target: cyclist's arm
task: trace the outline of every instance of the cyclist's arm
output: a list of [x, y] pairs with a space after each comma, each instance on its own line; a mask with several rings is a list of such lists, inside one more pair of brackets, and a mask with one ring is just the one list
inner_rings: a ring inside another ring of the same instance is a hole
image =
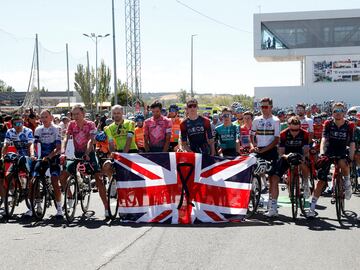
[[131, 143], [133, 139], [133, 134], [129, 133], [128, 133], [125, 145], [123, 151], [124, 153], [128, 153], [130, 149]]
[[324, 155], [326, 151], [327, 147], [327, 139], [324, 137], [322, 137], [320, 145], [320, 155]]
[[68, 135], [66, 134], [62, 143], [62, 145], [61, 149], [62, 147], [61, 152], [63, 154], [65, 154], [66, 148], [68, 141]]
[[309, 149], [310, 149], [309, 145], [304, 145], [303, 148], [304, 157], [307, 158], [309, 158]]
[[150, 137], [149, 136], [149, 131], [147, 123], [147, 121], [145, 121], [144, 124], [144, 147], [146, 152], [149, 152], [150, 151], [149, 144]]
[[166, 134], [165, 143], [163, 148], [163, 152], [167, 152], [169, 151], [169, 147], [170, 143], [171, 133], [168, 133]]
[[10, 144], [10, 143], [5, 141], [4, 144], [3, 149], [2, 147], [1, 158], [3, 158], [4, 156], [7, 152], [8, 147]]
[[35, 152], [34, 143], [32, 142], [28, 144], [29, 154], [30, 157], [35, 157]]
[[349, 146], [349, 157], [352, 161], [354, 159], [355, 149], [355, 142], [351, 142]]

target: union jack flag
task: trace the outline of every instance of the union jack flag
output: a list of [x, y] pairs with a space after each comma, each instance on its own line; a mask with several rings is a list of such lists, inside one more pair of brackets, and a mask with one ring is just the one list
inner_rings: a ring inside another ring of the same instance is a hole
[[119, 211], [126, 220], [137, 222], [184, 224], [203, 222], [225, 222], [244, 218], [247, 212], [251, 188], [251, 177], [253, 166], [256, 162], [255, 157], [243, 156], [231, 160], [194, 153], [156, 153], [136, 154], [116, 153], [114, 157], [115, 176], [117, 181], [117, 187], [119, 198]]

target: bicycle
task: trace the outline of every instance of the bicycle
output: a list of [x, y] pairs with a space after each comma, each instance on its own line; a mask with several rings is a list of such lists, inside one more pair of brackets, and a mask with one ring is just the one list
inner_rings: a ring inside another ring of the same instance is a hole
[[68, 160], [77, 162], [75, 173], [69, 176], [65, 189], [64, 203], [65, 207], [65, 216], [68, 223], [72, 223], [75, 217], [76, 209], [78, 202], [80, 199], [81, 208], [84, 214], [87, 212], [89, 207], [91, 194], [91, 179], [94, 174], [94, 170], [90, 161], [79, 158], [75, 158], [71, 159], [66, 159]]
[[[345, 192], [343, 178], [340, 168], [338, 164], [339, 160], [345, 158], [343, 157], [337, 156], [333, 156], [328, 158], [331, 160], [331, 161], [335, 166], [332, 178], [333, 187], [333, 193], [332, 195], [334, 199], [335, 203], [337, 219], [340, 225], [344, 225], [342, 223], [342, 216], [346, 217], [345, 208]], [[331, 203], [334, 204], [333, 200]]]
[[292, 216], [293, 220], [296, 220], [298, 214], [298, 210], [300, 207], [301, 213], [305, 216], [306, 216], [305, 207], [305, 201], [304, 192], [303, 188], [301, 188], [300, 178], [301, 178], [300, 174], [300, 170], [299, 166], [302, 162], [303, 157], [299, 154], [290, 154], [287, 159], [288, 162], [290, 166], [289, 173], [289, 178], [290, 182], [288, 183], [290, 187], [289, 192], [292, 209]]
[[250, 197], [246, 218], [251, 218], [256, 212], [259, 206], [260, 202], [262, 189], [261, 178], [263, 176], [272, 169], [271, 162], [260, 158], [258, 158], [256, 154], [250, 154], [253, 156], [257, 158], [257, 162], [253, 172], [252, 177]]
[[53, 201], [55, 207], [56, 207], [56, 203], [54, 190], [52, 185], [51, 178], [45, 174], [49, 166], [45, 167], [51, 161], [47, 160], [41, 160], [41, 164], [39, 172], [39, 176], [36, 176], [33, 181], [32, 186], [30, 190], [30, 203], [33, 214], [36, 220], [42, 220], [46, 212], [47, 208], [51, 207]]
[[4, 162], [11, 164], [8, 170], [8, 174], [5, 178], [5, 195], [4, 202], [5, 214], [7, 218], [11, 218], [13, 215], [16, 206], [17, 206], [23, 201], [25, 201], [27, 207], [30, 209], [30, 202], [28, 197], [29, 193], [29, 188], [28, 173], [24, 167], [24, 164], [26, 164], [26, 157], [22, 156], [12, 152], [8, 152], [4, 158]]

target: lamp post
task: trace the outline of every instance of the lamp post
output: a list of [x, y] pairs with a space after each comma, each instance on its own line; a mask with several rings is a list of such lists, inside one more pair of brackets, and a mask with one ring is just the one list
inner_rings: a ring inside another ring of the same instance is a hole
[[191, 95], [192, 99], [194, 97], [193, 86], [193, 40], [194, 36], [197, 36], [197, 34], [193, 34], [192, 36], [191, 34]]
[[101, 35], [97, 35], [94, 33], [89, 34], [91, 35], [86, 34], [82, 34], [85, 36], [89, 38], [94, 42], [95, 42], [96, 50], [96, 71], [95, 75], [96, 91], [95, 96], [96, 108], [96, 112], [100, 111], [99, 110], [98, 93], [98, 38], [99, 40], [99, 41], [103, 38], [107, 37], [111, 34]]

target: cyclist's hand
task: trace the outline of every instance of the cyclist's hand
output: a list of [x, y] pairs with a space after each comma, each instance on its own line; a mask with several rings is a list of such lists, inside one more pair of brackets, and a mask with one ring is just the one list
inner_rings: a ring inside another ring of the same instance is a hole
[[66, 157], [63, 153], [60, 157], [60, 165], [64, 165], [66, 161]]
[[33, 162], [34, 161], [38, 159], [34, 156], [30, 156], [30, 158]]

